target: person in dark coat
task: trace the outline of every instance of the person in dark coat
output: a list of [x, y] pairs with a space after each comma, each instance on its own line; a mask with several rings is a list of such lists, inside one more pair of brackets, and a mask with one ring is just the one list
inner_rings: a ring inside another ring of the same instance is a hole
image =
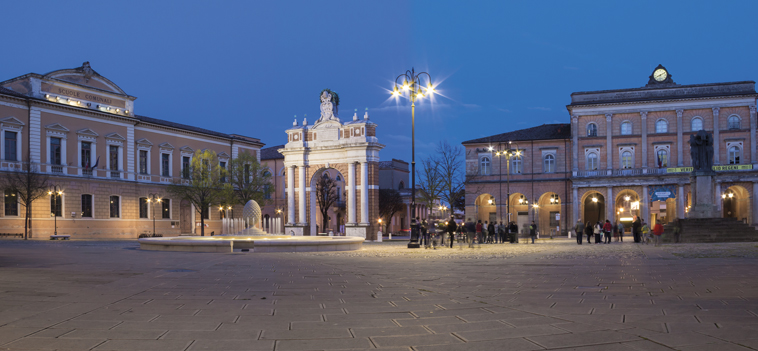
[[421, 223], [420, 228], [420, 232], [422, 235], [424, 243], [423, 243], [425, 248], [426, 248], [430, 247], [430, 234], [428, 230], [428, 225], [425, 219]]
[[584, 228], [584, 223], [579, 218], [576, 223], [575, 230], [577, 244], [582, 245]]
[[535, 239], [537, 235], [536, 233], [537, 229], [537, 226], [533, 220], [529, 228], [530, 232], [529, 232], [531, 239], [533, 245], [535, 243]]
[[641, 221], [639, 217], [640, 216], [635, 216], [635, 219], [632, 225], [632, 231], [635, 243], [639, 243], [641, 240], [640, 235], [641, 225]]
[[493, 243], [494, 239], [495, 232], [495, 228], [494, 221], [488, 224], [487, 231], [488, 235], [487, 236], [487, 243]]
[[451, 216], [448, 222], [447, 229], [449, 236], [450, 248], [452, 248], [456, 230], [458, 226], [455, 221], [453, 216]]
[[592, 223], [588, 221], [585, 227], [585, 233], [587, 236], [587, 243], [590, 244], [593, 236], [593, 228]]
[[512, 221], [510, 225], [511, 243], [518, 243], [518, 225], [514, 222]]
[[465, 225], [466, 239], [469, 244], [470, 248], [471, 246], [473, 241], [473, 237], [475, 233], [476, 229], [476, 223], [474, 222], [469, 218]]

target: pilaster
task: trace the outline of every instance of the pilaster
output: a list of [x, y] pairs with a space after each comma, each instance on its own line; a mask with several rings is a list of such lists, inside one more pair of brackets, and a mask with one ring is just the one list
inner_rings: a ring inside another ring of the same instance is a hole
[[612, 159], [613, 161], [612, 142], [612, 114], [606, 114], [606, 142], [607, 146], [606, 147], [606, 151], [607, 175], [612, 175], [613, 164]]
[[676, 109], [677, 117], [677, 163], [678, 167], [683, 167], [683, 130], [682, 121], [683, 109]]
[[648, 150], [647, 135], [647, 111], [640, 112], [641, 118], [641, 152], [643, 173], [645, 173], [648, 166], [648, 155], [647, 148]]
[[756, 105], [749, 105], [750, 113], [750, 141], [751, 149], [750, 153], [751, 157], [751, 163], [755, 165], [758, 161], [758, 155], [756, 154], [758, 147], [758, 143], [756, 139], [757, 125], [758, 125], [756, 109]]
[[572, 121], [572, 167], [573, 175], [577, 177], [578, 169], [578, 117], [573, 115], [571, 119]]
[[720, 151], [720, 145], [721, 141], [720, 136], [719, 119], [719, 115], [720, 107], [712, 107], [713, 115], [713, 130], [714, 142], [713, 149], [714, 147], [713, 164], [718, 166], [720, 163], [719, 159]]

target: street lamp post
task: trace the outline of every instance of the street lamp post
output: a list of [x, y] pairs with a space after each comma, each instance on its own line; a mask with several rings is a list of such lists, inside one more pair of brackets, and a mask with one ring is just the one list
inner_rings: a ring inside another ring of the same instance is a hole
[[[421, 72], [417, 74], [413, 68], [400, 75], [396, 78], [394, 87], [392, 93], [396, 98], [403, 96], [407, 93], [408, 97], [412, 104], [412, 149], [411, 176], [412, 180], [411, 217], [411, 236], [408, 244], [408, 248], [420, 248], [419, 241], [419, 235], [416, 223], [415, 170], [415, 100], [425, 97], [424, 90], [430, 97], [435, 91], [431, 77], [427, 72]], [[427, 78], [427, 86], [421, 85], [421, 78], [424, 74]], [[400, 83], [401, 89], [397, 88]]]
[[53, 203], [53, 210], [52, 215], [54, 218], [54, 235], [58, 235], [57, 232], [57, 219], [58, 213], [57, 213], [59, 202], [58, 204], [58, 199], [63, 193], [62, 189], [58, 185], [54, 185], [53, 187], [49, 189], [48, 194], [52, 197]]
[[[520, 157], [521, 153], [519, 149], [518, 144], [516, 144], [516, 149], [514, 152], [512, 149], [513, 142], [508, 140], [508, 150], [501, 150], [497, 151], [495, 155], [499, 158], [501, 157], [505, 157], [507, 167], [506, 171], [507, 185], [506, 208], [506, 212], [508, 213], [508, 218], [507, 222], [510, 223], [510, 213], [509, 209], [510, 201], [510, 162], [513, 157]], [[503, 219], [501, 207], [502, 201], [502, 162], [499, 162], [499, 194], [500, 200], [497, 205], [498, 212], [500, 213], [500, 221], [502, 222]], [[498, 149], [501, 149], [501, 144], [499, 144]], [[490, 148], [490, 152], [494, 149]]]
[[153, 236], [154, 238], [156, 234], [155, 225], [155, 219], [154, 210], [158, 203], [161, 203], [162, 201], [161, 197], [157, 194], [153, 193], [148, 194], [147, 202], [152, 204], [151, 205], [151, 214], [153, 221]]

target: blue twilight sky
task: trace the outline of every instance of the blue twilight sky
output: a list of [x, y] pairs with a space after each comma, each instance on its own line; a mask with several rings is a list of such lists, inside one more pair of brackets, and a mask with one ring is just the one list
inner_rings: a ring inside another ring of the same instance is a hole
[[2, 4], [3, 48], [0, 58], [0, 81], [31, 72], [41, 73], [80, 66], [83, 61], [90, 61], [93, 68], [136, 97], [135, 113], [225, 132], [257, 137], [270, 146], [284, 143], [295, 114], [300, 122], [306, 113], [311, 124], [319, 117], [318, 92], [327, 87], [341, 94], [340, 116], [345, 122], [357, 107], [361, 116], [367, 106], [372, 120], [379, 125], [378, 137], [387, 147], [380, 153], [383, 160], [394, 158], [410, 161], [410, 103], [390, 100], [388, 92], [395, 77], [411, 67], [431, 73], [441, 95], [420, 103], [417, 109], [417, 157], [424, 157], [443, 138], [453, 143], [546, 123], [569, 123], [566, 107], [574, 91], [642, 87], [657, 64], [666, 66], [678, 84], [690, 84], [758, 79], [756, 1], [530, 1], [517, 3], [502, 1], [187, 1], [7, 1]]

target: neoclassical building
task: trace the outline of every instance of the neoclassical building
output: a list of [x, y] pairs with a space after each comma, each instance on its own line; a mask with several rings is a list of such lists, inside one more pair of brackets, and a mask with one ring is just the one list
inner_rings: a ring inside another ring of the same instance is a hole
[[[212, 131], [166, 120], [135, 114], [135, 97], [126, 93], [116, 84], [94, 71], [86, 61], [81, 67], [58, 70], [45, 74], [29, 73], [0, 83], [0, 174], [19, 168], [23, 162], [31, 162], [50, 177], [50, 185], [62, 189], [62, 196], [45, 196], [33, 204], [33, 237], [42, 238], [53, 233], [55, 224], [59, 234], [68, 234], [75, 238], [132, 238], [152, 232], [154, 219], [157, 232], [166, 235], [195, 232], [201, 219], [190, 203], [171, 198], [166, 189], [168, 184], [183, 177], [195, 150], [208, 149], [217, 152], [222, 167], [242, 152], [249, 152], [260, 157], [259, 150], [264, 144], [255, 138]], [[0, 216], [0, 233], [23, 233], [23, 209], [14, 194], [5, 189]], [[206, 233], [220, 230], [220, 218], [230, 212], [213, 207], [201, 212], [208, 226]], [[152, 193], [161, 199], [161, 203], [147, 201]]]
[[[684, 85], [676, 84], [664, 66], [657, 66], [644, 87], [627, 89], [571, 93], [571, 102], [567, 107], [570, 117], [569, 133], [554, 141], [557, 152], [553, 154], [545, 148], [523, 147], [521, 163], [543, 165], [529, 170], [535, 180], [529, 185], [536, 190], [532, 197], [537, 203], [537, 208], [532, 207], [528, 219], [538, 219], [540, 228], [554, 228], [556, 222], [543, 219], [541, 200], [546, 194], [559, 194], [562, 205], [559, 209], [563, 231], [579, 219], [593, 221], [605, 219], [627, 221], [638, 214], [649, 223], [660, 221], [667, 223], [676, 218], [685, 218], [691, 203], [689, 174], [692, 166], [688, 141], [699, 129], [711, 132], [714, 137], [714, 169], [716, 173], [716, 203], [723, 217], [732, 217], [750, 224], [758, 223], [758, 197], [752, 196], [758, 189], [756, 141], [756, 94], [754, 81]], [[495, 189], [501, 182], [497, 149], [505, 139], [524, 141], [518, 138], [528, 129], [490, 137], [493, 141], [482, 138], [466, 142], [469, 183], [466, 190], [467, 217], [489, 219], [499, 208], [487, 207], [490, 199], [497, 204], [501, 198]], [[567, 174], [560, 182], [540, 179], [561, 173]], [[535, 135], [533, 142], [539, 145], [546, 142], [543, 136]], [[521, 179], [524, 174], [512, 174], [511, 187], [514, 179]]]

